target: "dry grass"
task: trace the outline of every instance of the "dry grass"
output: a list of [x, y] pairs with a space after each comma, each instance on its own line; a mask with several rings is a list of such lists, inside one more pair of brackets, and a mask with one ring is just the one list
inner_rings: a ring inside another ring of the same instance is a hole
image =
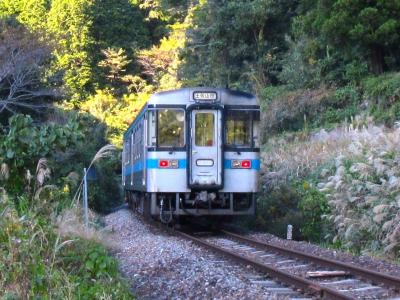
[[[113, 154], [112, 153], [117, 149], [114, 145], [109, 144], [104, 146], [100, 149], [98, 151], [93, 158], [87, 169], [87, 172], [93, 164], [104, 158], [109, 157]], [[82, 190], [84, 177], [82, 179], [78, 188], [73, 198], [73, 199], [72, 203], [76, 205], [79, 201]]]
[[5, 180], [5, 181], [9, 179], [9, 168], [7, 164], [6, 163], [2, 163], [0, 167], [0, 182], [1, 180]]
[[333, 241], [340, 241], [348, 248], [370, 251], [377, 251], [384, 249], [386, 253], [396, 257], [400, 256], [400, 127], [390, 129], [355, 120], [353, 125], [338, 128], [329, 132], [322, 130], [303, 141], [296, 139], [291, 140], [280, 138], [271, 142], [269, 151], [263, 154], [264, 167], [269, 171], [264, 177], [264, 183], [266, 188], [270, 189], [285, 183], [289, 180], [307, 178], [311, 175], [320, 181], [317, 186], [321, 192], [325, 194], [331, 210], [330, 214], [324, 216], [326, 222], [332, 224], [333, 232]]
[[[117, 249], [117, 244], [113, 240], [110, 233], [103, 229], [99, 229], [94, 226], [90, 226], [86, 227], [84, 223], [81, 211], [77, 207], [69, 209], [64, 210], [62, 214], [58, 216], [54, 221], [58, 232], [62, 237], [69, 238], [76, 238], [76, 237], [92, 241], [99, 243], [108, 248], [113, 249]], [[89, 219], [92, 224], [98, 217], [93, 211], [89, 210]]]
[[[354, 146], [367, 141], [372, 141], [371, 136], [379, 136], [384, 135], [388, 130], [371, 124], [371, 120], [367, 117], [356, 117], [350, 125], [346, 124], [333, 130], [328, 132], [323, 129], [316, 133], [312, 134], [305, 138], [300, 135], [280, 137], [268, 140], [269, 150], [261, 153], [261, 157], [263, 162], [264, 171], [268, 171], [264, 177], [264, 181], [267, 188], [273, 188], [283, 183], [290, 179], [303, 178], [337, 157], [343, 155], [352, 155]], [[324, 169], [322, 173], [328, 172]]]

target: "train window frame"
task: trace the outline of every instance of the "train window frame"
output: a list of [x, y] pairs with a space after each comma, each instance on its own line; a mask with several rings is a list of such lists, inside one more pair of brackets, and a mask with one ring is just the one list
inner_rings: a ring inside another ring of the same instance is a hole
[[[149, 108], [148, 111], [147, 137], [148, 139], [146, 146], [149, 151], [185, 151], [187, 142], [186, 133], [187, 130], [186, 125], [186, 106], [164, 105], [157, 105], [157, 108]], [[181, 134], [184, 142], [180, 145], [175, 146], [171, 145], [161, 145], [160, 147], [159, 140], [160, 140], [159, 135], [159, 114], [160, 110], [167, 110], [181, 111], [183, 113], [182, 130]], [[154, 145], [152, 140], [154, 137], [150, 133], [155, 133], [155, 145]], [[155, 126], [155, 130], [150, 127]], [[151, 115], [149, 114], [154, 113]]]
[[[258, 109], [248, 108], [250, 109], [242, 108], [228, 107], [230, 108], [225, 109], [224, 124], [225, 129], [224, 136], [224, 148], [229, 151], [229, 150], [234, 151], [256, 151], [260, 148], [256, 140], [260, 138], [255, 136], [257, 130], [255, 128], [259, 122], [260, 111]], [[249, 143], [242, 145], [228, 144], [228, 116], [229, 112], [239, 112], [237, 113], [250, 112], [250, 122], [248, 126], [250, 130]], [[258, 132], [259, 134], [259, 129]]]

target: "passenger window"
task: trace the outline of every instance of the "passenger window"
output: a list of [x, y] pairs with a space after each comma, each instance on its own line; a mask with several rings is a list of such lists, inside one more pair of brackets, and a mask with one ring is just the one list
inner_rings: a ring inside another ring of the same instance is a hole
[[169, 109], [158, 109], [158, 146], [161, 147], [184, 147], [184, 125], [185, 118], [183, 110]]
[[214, 127], [214, 113], [202, 113], [200, 112], [195, 114], [195, 142], [196, 146], [205, 146], [205, 147], [214, 145], [214, 136], [215, 132]]
[[129, 146], [130, 146], [129, 140], [126, 140], [125, 143], [124, 152], [125, 164], [129, 164], [130, 160], [130, 150]]
[[226, 119], [226, 143], [228, 146], [241, 147], [251, 147], [252, 121], [252, 111], [247, 111], [231, 110], [227, 112]]
[[130, 152], [131, 161], [134, 162], [135, 158], [134, 160], [134, 154], [135, 150], [134, 145], [134, 132], [132, 132], [131, 137], [131, 145], [130, 150], [131, 154]]

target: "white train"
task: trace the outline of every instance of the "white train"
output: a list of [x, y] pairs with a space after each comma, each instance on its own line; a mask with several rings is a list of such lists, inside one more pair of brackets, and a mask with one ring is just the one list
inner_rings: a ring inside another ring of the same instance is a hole
[[260, 166], [259, 151], [259, 130], [260, 110], [255, 97], [247, 93], [225, 89], [194, 87], [158, 93], [151, 96], [124, 135], [122, 165], [122, 181], [126, 199], [131, 207], [137, 209], [146, 216], [159, 217], [162, 221], [167, 223], [180, 216], [216, 216], [251, 215], [255, 213], [255, 194], [258, 188], [258, 178]]

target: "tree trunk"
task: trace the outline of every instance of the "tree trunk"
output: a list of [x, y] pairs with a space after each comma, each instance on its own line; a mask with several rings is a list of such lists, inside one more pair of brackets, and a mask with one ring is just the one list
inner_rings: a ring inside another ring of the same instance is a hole
[[370, 60], [372, 72], [375, 74], [379, 74], [383, 73], [384, 63], [383, 48], [379, 45], [373, 45], [371, 49], [371, 55]]

